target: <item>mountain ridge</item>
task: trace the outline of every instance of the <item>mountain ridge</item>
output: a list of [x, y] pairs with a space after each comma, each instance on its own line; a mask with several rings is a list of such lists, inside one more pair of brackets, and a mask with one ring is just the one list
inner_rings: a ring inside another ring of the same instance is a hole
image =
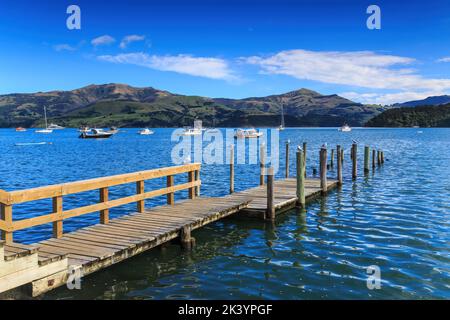
[[92, 84], [69, 91], [56, 90], [45, 92], [0, 95], [0, 127], [24, 126], [31, 127], [43, 125], [43, 108], [46, 107], [49, 120], [65, 126], [93, 125], [104, 126], [130, 126], [175, 127], [189, 125], [196, 119], [202, 119], [207, 126], [279, 126], [281, 109], [284, 108], [287, 126], [340, 126], [344, 121], [354, 126], [362, 125], [369, 119], [384, 110], [380, 107], [360, 104], [336, 95], [322, 95], [317, 92], [303, 88], [285, 93], [261, 97], [251, 97], [242, 99], [220, 98], [181, 95], [149, 87], [135, 87], [119, 83]]

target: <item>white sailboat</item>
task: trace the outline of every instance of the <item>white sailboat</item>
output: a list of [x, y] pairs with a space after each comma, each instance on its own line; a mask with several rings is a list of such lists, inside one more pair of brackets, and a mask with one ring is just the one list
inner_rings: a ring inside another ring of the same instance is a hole
[[144, 129], [139, 131], [138, 134], [141, 135], [151, 135], [155, 132], [147, 128]]
[[279, 130], [281, 131], [285, 129], [284, 113], [284, 109], [282, 105], [281, 108], [281, 124], [278, 129]]
[[45, 129], [41, 129], [34, 131], [37, 133], [42, 133], [46, 134], [51, 133], [54, 131], [51, 129], [49, 129], [47, 122], [46, 108], [44, 105], [44, 109], [45, 125]]

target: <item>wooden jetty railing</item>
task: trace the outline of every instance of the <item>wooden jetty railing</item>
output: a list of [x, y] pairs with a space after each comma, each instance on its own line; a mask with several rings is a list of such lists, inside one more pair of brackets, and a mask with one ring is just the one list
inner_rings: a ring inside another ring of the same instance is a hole
[[[115, 207], [131, 203], [137, 203], [137, 212], [143, 212], [145, 199], [166, 195], [168, 205], [174, 204], [174, 192], [189, 189], [189, 198], [193, 199], [198, 195], [201, 182], [199, 178], [200, 164], [195, 163], [184, 165], [138, 172], [105, 177], [48, 186], [25, 190], [7, 192], [0, 189], [0, 203], [1, 207], [0, 228], [2, 232], [2, 239], [9, 243], [13, 242], [13, 232], [24, 229], [53, 222], [53, 236], [60, 239], [63, 234], [63, 220], [100, 211], [100, 222], [106, 225], [109, 221], [109, 209]], [[19, 220], [13, 220], [13, 204], [52, 198], [53, 208], [50, 214]], [[63, 209], [63, 196], [94, 190], [99, 189], [99, 203], [66, 210]], [[112, 200], [108, 199], [108, 188], [114, 186], [121, 185], [136, 182], [136, 194]], [[144, 187], [145, 180], [167, 177], [167, 187], [145, 192]], [[174, 185], [174, 175], [188, 173], [188, 183]]]

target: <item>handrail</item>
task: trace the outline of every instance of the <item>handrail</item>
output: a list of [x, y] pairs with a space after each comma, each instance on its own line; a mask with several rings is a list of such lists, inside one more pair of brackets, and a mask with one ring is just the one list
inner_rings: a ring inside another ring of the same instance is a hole
[[[0, 202], [1, 206], [0, 229], [4, 232], [2, 237], [7, 242], [12, 242], [12, 232], [48, 223], [53, 223], [54, 237], [59, 238], [63, 233], [62, 221], [66, 219], [95, 212], [101, 212], [101, 223], [107, 224], [109, 220], [109, 209], [115, 207], [136, 202], [139, 213], [144, 211], [144, 199], [167, 195], [167, 204], [174, 205], [173, 195], [175, 192], [188, 189], [190, 199], [194, 198], [201, 183], [199, 177], [200, 163], [189, 164], [124, 174], [66, 183], [35, 188], [8, 192], [0, 189]], [[42, 199], [53, 198], [53, 212], [45, 215], [14, 221], [12, 217], [12, 205]], [[98, 203], [63, 211], [63, 196], [89, 191], [100, 190], [100, 199]], [[108, 187], [136, 182], [136, 194], [112, 200], [108, 200]], [[144, 180], [167, 177], [167, 186], [163, 188], [146, 192], [144, 190]], [[173, 175], [188, 173], [188, 183], [174, 185]]]

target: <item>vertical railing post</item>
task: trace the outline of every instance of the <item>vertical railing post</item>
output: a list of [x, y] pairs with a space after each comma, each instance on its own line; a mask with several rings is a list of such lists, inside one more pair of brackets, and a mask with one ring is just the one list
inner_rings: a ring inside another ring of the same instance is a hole
[[356, 179], [357, 177], [357, 144], [355, 143], [352, 144], [352, 149], [351, 153], [352, 157], [352, 179]]
[[304, 160], [304, 154], [303, 152], [299, 147], [296, 153], [296, 186], [297, 206], [298, 206], [302, 208], [305, 208], [305, 178], [304, 173], [305, 169]]
[[[194, 182], [195, 178], [195, 176], [194, 171], [189, 171], [188, 174], [188, 182]], [[190, 187], [189, 190], [189, 199], [194, 199], [195, 197], [195, 187]]]
[[268, 168], [267, 183], [267, 206], [266, 219], [274, 221], [275, 219], [274, 197], [274, 171], [273, 167]]
[[264, 185], [265, 161], [265, 145], [263, 144], [261, 144], [260, 149], [260, 183], [259, 183], [261, 186]]
[[[138, 194], [142, 194], [145, 192], [144, 188], [144, 182], [143, 180], [141, 181], [137, 181], [136, 184], [136, 193]], [[143, 213], [145, 210], [145, 200], [140, 200], [138, 201], [137, 202], [137, 210], [139, 213]]]
[[[200, 172], [199, 170], [195, 170], [194, 175], [194, 181], [197, 182], [200, 180]], [[199, 197], [200, 195], [200, 185], [199, 185], [195, 187], [195, 197]]]
[[230, 194], [234, 193], [234, 144], [232, 145], [230, 145]]
[[[174, 205], [174, 193], [172, 192], [167, 194], [167, 204], [170, 205]], [[167, 187], [172, 187], [174, 184], [174, 176], [172, 175], [168, 175], [167, 178]]]
[[369, 166], [370, 150], [369, 146], [365, 146], [364, 149], [364, 172], [365, 174], [369, 173]]
[[[0, 213], [1, 217], [0, 217], [5, 223], [8, 228], [12, 228], [13, 219], [12, 212], [12, 206], [10, 205], [1, 204], [1, 209]], [[3, 231], [2, 234], [2, 240], [3, 240], [7, 243], [12, 243], [13, 241], [13, 233], [9, 231]]]
[[[100, 223], [103, 224], [108, 224], [109, 222], [109, 209], [104, 209], [100, 211]], [[100, 188], [100, 202], [108, 202], [109, 198], [109, 189], [106, 187], [102, 187], [104, 188]]]
[[57, 196], [52, 198], [52, 202], [53, 214], [57, 215], [58, 216], [58, 220], [53, 222], [53, 237], [56, 238], [61, 238], [63, 235], [63, 220], [62, 215], [63, 209], [62, 196]]
[[290, 140], [287, 140], [286, 143], [286, 147], [285, 151], [286, 155], [286, 165], [285, 176], [287, 180], [289, 177], [289, 150]]
[[342, 169], [342, 161], [341, 156], [342, 158], [342, 152], [340, 144], [339, 146], [338, 144], [336, 148], [337, 152], [337, 175], [338, 185], [341, 186], [342, 186], [343, 182]]
[[320, 184], [322, 192], [322, 194], [326, 194], [327, 192], [327, 150], [325, 146], [322, 146], [320, 150]]

